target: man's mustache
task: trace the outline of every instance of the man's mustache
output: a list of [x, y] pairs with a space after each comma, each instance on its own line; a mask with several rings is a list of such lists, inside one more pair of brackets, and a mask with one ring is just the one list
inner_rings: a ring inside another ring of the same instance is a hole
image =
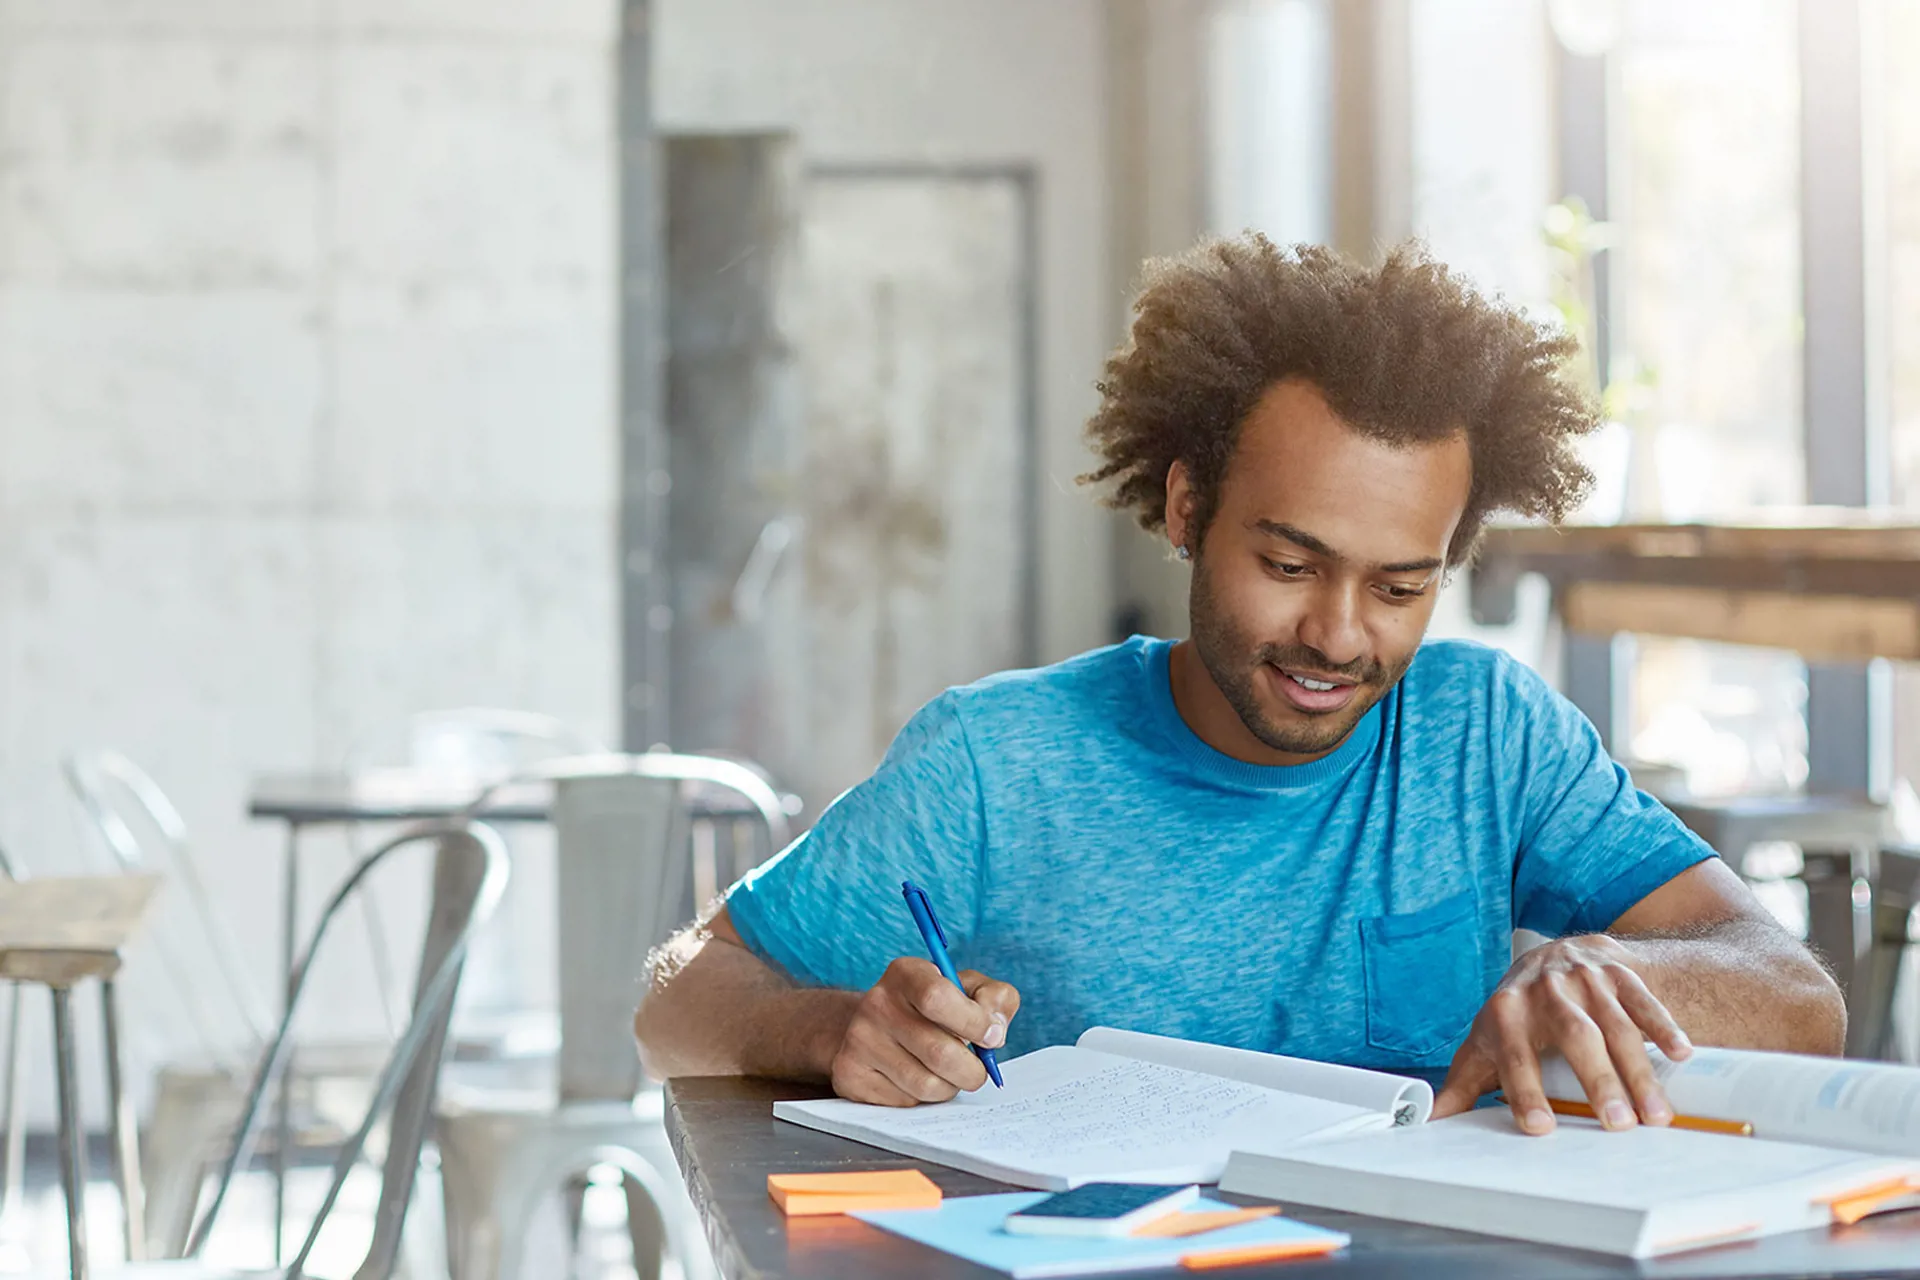
[[1279, 667], [1311, 670], [1338, 676], [1359, 683], [1377, 683], [1385, 678], [1385, 666], [1376, 659], [1361, 658], [1345, 664], [1333, 663], [1318, 651], [1303, 645], [1277, 646], [1263, 646], [1258, 655], [1260, 661]]

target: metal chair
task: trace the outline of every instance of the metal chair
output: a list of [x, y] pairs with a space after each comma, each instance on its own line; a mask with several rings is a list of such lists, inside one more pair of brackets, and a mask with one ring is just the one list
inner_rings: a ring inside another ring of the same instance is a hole
[[[184, 891], [195, 927], [210, 952], [230, 1009], [243, 1025], [247, 1042], [236, 1048], [228, 1031], [210, 1022], [203, 987], [196, 981], [180, 939], [163, 928], [153, 930], [155, 944], [172, 986], [209, 1059], [243, 1071], [273, 1024], [233, 932], [211, 900], [181, 814], [154, 779], [125, 755], [109, 750], [79, 750], [67, 754], [62, 766], [69, 788], [119, 870], [125, 872], [158, 871]], [[158, 839], [143, 841], [134, 829], [136, 821]]]
[[[107, 750], [80, 750], [68, 754], [62, 766], [70, 790], [116, 867], [127, 873], [156, 869], [184, 891], [192, 926], [211, 955], [227, 1007], [243, 1029], [244, 1043], [237, 1043], [210, 1010], [205, 987], [195, 980], [188, 942], [160, 921], [148, 932], [185, 1022], [195, 1031], [202, 1057], [167, 1061], [156, 1072], [153, 1109], [142, 1154], [142, 1178], [148, 1190], [144, 1210], [144, 1231], [150, 1249], [159, 1257], [178, 1257], [187, 1245], [192, 1212], [211, 1144], [218, 1144], [240, 1119], [247, 1077], [272, 1027], [235, 938], [209, 895], [182, 816], [153, 778], [125, 755]], [[367, 1070], [377, 1070], [380, 1054], [374, 1054]]]
[[1893, 1011], [1900, 973], [1909, 945], [1910, 918], [1920, 901], [1920, 847], [1888, 845], [1866, 850], [1806, 851], [1802, 876], [1808, 887], [1809, 933], [1851, 942], [1824, 952], [1845, 994], [1848, 1014], [1847, 1057], [1874, 1059], [1897, 1057]]
[[[436, 822], [412, 826], [367, 855], [344, 879], [327, 902], [294, 971], [288, 1010], [266, 1045], [246, 1091], [238, 1123], [219, 1168], [213, 1198], [190, 1229], [185, 1258], [130, 1266], [113, 1274], [135, 1280], [223, 1280], [229, 1276], [274, 1274], [297, 1280], [376, 1124], [391, 1112], [372, 1242], [355, 1280], [385, 1280], [391, 1276], [429, 1118], [452, 1008], [470, 938], [496, 907], [508, 876], [508, 855], [497, 833], [482, 823]], [[206, 1268], [198, 1259], [216, 1223], [237, 1173], [248, 1166], [259, 1138], [267, 1102], [290, 1064], [294, 1043], [291, 1032], [313, 964], [345, 905], [363, 891], [368, 877], [404, 849], [431, 844], [436, 850], [429, 914], [421, 952], [411, 1019], [379, 1072], [366, 1114], [338, 1151], [328, 1191], [297, 1255], [284, 1271], [237, 1273]], [[72, 1275], [77, 1280], [87, 1274], [84, 1251], [74, 1257]]]
[[[378, 767], [393, 765], [485, 784], [510, 776], [541, 761], [604, 752], [604, 745], [557, 717], [543, 713], [507, 708], [477, 706], [412, 712], [396, 723], [358, 734], [342, 759], [343, 772], [353, 775]], [[456, 1016], [454, 1056], [459, 1059], [489, 1061], [518, 1055], [527, 1045], [550, 1054], [557, 1034], [552, 1015], [519, 1009], [493, 1026], [477, 1027], [472, 1016]], [[379, 903], [369, 897], [364, 904], [369, 940], [369, 955], [383, 1007], [391, 1023], [398, 987], [387, 953]], [[472, 985], [486, 986], [491, 951], [487, 937], [476, 942]], [[516, 933], [517, 904], [512, 896], [503, 905], [493, 933]], [[348, 847], [357, 856], [360, 847], [355, 827], [347, 828]]]
[[[630, 1034], [631, 1015], [648, 954], [693, 912], [686, 787], [721, 787], [741, 795], [754, 810], [768, 856], [786, 841], [787, 823], [778, 795], [757, 771], [732, 760], [661, 753], [560, 759], [522, 776], [554, 783], [553, 813], [559, 852], [561, 1048], [551, 1077], [517, 1091], [466, 1090], [451, 1082], [436, 1124], [445, 1193], [449, 1264], [453, 1280], [505, 1280], [522, 1274], [526, 1227], [540, 1200], [566, 1184], [577, 1195], [580, 1174], [594, 1164], [619, 1168], [626, 1188], [636, 1273], [653, 1280], [667, 1256], [677, 1257], [690, 1280], [702, 1280], [709, 1264], [663, 1128], [661, 1093], [645, 1084]], [[484, 812], [485, 794], [471, 811]]]

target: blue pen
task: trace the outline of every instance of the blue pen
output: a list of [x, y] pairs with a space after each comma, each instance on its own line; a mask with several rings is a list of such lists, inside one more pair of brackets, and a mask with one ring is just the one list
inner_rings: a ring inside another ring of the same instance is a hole
[[[947, 950], [947, 940], [925, 892], [909, 881], [902, 881], [904, 898], [934, 962], [944, 976], [956, 986], [964, 990]], [[976, 1045], [970, 1045], [997, 1089], [1005, 1086], [992, 1050]]]

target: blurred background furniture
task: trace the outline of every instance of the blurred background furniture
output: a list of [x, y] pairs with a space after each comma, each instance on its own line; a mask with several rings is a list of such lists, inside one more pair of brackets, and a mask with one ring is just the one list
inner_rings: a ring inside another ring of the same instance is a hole
[[[12, 1270], [23, 1269], [24, 1259], [20, 1238], [23, 1226], [26, 1129], [24, 1111], [24, 1092], [27, 1081], [22, 1019], [22, 984], [16, 980], [7, 981], [6, 1052], [4, 1075], [0, 1080], [0, 1123], [5, 1129], [0, 1144], [0, 1265]], [[0, 880], [10, 883], [23, 879], [24, 867], [4, 848], [0, 848]]]
[[[122, 754], [111, 750], [75, 750], [63, 760], [63, 772], [73, 796], [114, 866], [124, 872], [157, 871], [183, 892], [189, 936], [178, 927], [182, 922], [165, 912], [149, 933], [182, 1021], [195, 1031], [201, 1056], [168, 1060], [156, 1069], [154, 1099], [144, 1152], [145, 1234], [157, 1257], [181, 1257], [205, 1166], [240, 1118], [247, 1077], [267, 1041], [271, 1022], [229, 925], [214, 905], [195, 856], [186, 823], [170, 799], [146, 771]], [[219, 991], [210, 990], [200, 956], [209, 960]]]
[[[359, 767], [345, 772], [256, 777], [249, 805], [250, 817], [285, 822], [283, 936], [294, 937], [304, 836], [309, 828], [333, 826], [352, 832], [368, 825], [442, 817], [469, 811], [477, 792], [490, 796], [484, 815], [492, 825], [511, 828], [547, 823], [553, 786], [537, 770], [543, 760], [590, 757], [596, 744], [555, 717], [504, 708], [463, 708], [416, 713], [389, 729], [361, 735], [348, 755]], [[763, 780], [752, 803], [728, 786], [697, 778], [687, 781], [696, 850], [707, 860], [693, 878], [712, 890], [719, 877], [713, 862], [725, 850], [737, 867], [743, 845], [735, 831], [742, 823], [765, 823], [764, 804], [784, 823], [787, 810], [799, 808], [797, 798], [776, 795]], [[513, 1059], [550, 1060], [558, 1043], [558, 1019], [523, 991], [514, 1006], [456, 1020], [449, 1056], [463, 1062]], [[381, 957], [387, 931], [375, 899], [365, 899], [374, 980], [385, 1008], [392, 1004], [391, 965]], [[276, 1124], [275, 1152], [294, 1145], [295, 1127], [291, 1111]], [[526, 882], [510, 899], [535, 897], [536, 877], [519, 877]], [[500, 963], [487, 954], [485, 934], [476, 946], [477, 964]], [[519, 932], [539, 934], [532, 921], [521, 918]], [[512, 901], [502, 911], [501, 929], [511, 924]], [[290, 1079], [321, 1072], [315, 1061]], [[352, 1066], [331, 1053], [333, 1070]], [[284, 1171], [277, 1154], [278, 1185], [284, 1189]], [[503, 787], [501, 780], [516, 777], [521, 782]]]
[[[1534, 572], [1548, 579], [1554, 608], [1570, 635], [1609, 639], [1616, 633], [1648, 633], [1793, 650], [1813, 662], [1862, 663], [1877, 659], [1920, 660], [1920, 525], [1911, 514], [1872, 508], [1782, 508], [1745, 521], [1705, 524], [1509, 527], [1490, 530], [1472, 571], [1470, 599], [1476, 621], [1499, 624], [1513, 617], [1521, 576]], [[1908, 916], [1914, 903], [1909, 854], [1887, 851], [1894, 834], [1888, 809], [1859, 790], [1840, 790], [1817, 778], [1805, 794], [1694, 797], [1679, 778], [1630, 762], [1637, 783], [1654, 793], [1737, 871], [1747, 874], [1749, 850], [1776, 841], [1800, 847], [1807, 898], [1807, 940], [1829, 962], [1848, 996], [1850, 1055], [1880, 1057], [1893, 1051], [1894, 990], [1908, 942]], [[1611, 706], [1583, 707], [1607, 734]]]
[[[249, 816], [286, 824], [284, 851], [289, 867], [299, 860], [302, 837], [309, 827], [420, 820], [465, 812], [471, 806], [477, 789], [486, 789], [485, 818], [492, 824], [503, 826], [549, 821], [553, 784], [529, 773], [504, 786], [493, 779], [451, 777], [417, 770], [386, 768], [359, 773], [263, 774], [253, 779], [248, 804]], [[800, 808], [799, 797], [775, 789], [765, 773], [752, 763], [714, 755], [697, 758], [731, 765], [757, 779], [756, 800], [748, 801], [731, 784], [693, 777], [684, 783], [696, 859], [689, 888], [700, 883], [720, 888], [753, 863], [742, 859], [764, 856], [757, 838], [771, 818], [783, 831]]]
[[[69, 789], [116, 869], [129, 873], [148, 871], [160, 874], [183, 893], [191, 925], [221, 987], [218, 1011], [211, 1005], [193, 956], [175, 928], [156, 928], [153, 934], [155, 946], [175, 994], [181, 1016], [193, 1027], [203, 1050], [213, 1062], [244, 1067], [266, 1038], [272, 1020], [228, 920], [215, 908], [184, 820], [172, 801], [144, 769], [118, 751], [86, 749], [69, 752], [62, 763]], [[229, 1020], [237, 1021], [244, 1040], [234, 1045]]]
[[0, 978], [46, 986], [51, 993], [59, 1122], [57, 1149], [68, 1227], [69, 1267], [73, 1280], [83, 1280], [90, 1273], [85, 1220], [86, 1159], [72, 1003], [72, 988], [90, 979], [98, 983], [102, 1015], [109, 1137], [121, 1204], [124, 1248], [129, 1262], [144, 1257], [143, 1203], [136, 1120], [124, 1087], [120, 1058], [119, 1012], [115, 984], [124, 945], [138, 926], [160, 881], [150, 874], [8, 882], [0, 885]]
[[[400, 1234], [413, 1190], [452, 1005], [470, 938], [496, 907], [508, 875], [507, 853], [497, 834], [483, 824], [441, 821], [411, 827], [369, 853], [333, 891], [296, 963], [288, 1009], [262, 1051], [218, 1170], [211, 1201], [193, 1222], [183, 1253], [190, 1258], [199, 1256], [227, 1201], [236, 1176], [251, 1164], [269, 1096], [278, 1092], [294, 1046], [293, 1026], [308, 979], [344, 906], [365, 889], [369, 877], [406, 850], [431, 847], [434, 851], [430, 913], [425, 925], [411, 1018], [378, 1072], [364, 1118], [341, 1144], [334, 1161], [330, 1184], [299, 1251], [283, 1274], [291, 1280], [301, 1275], [376, 1125], [390, 1111], [374, 1233], [367, 1257], [356, 1274], [364, 1280], [384, 1280], [393, 1274]], [[146, 1276], [184, 1280], [224, 1280], [235, 1272], [166, 1260], [113, 1272], [133, 1280]], [[191, 1194], [175, 1199], [193, 1217], [203, 1170], [194, 1169]], [[72, 1275], [78, 1280], [87, 1274], [83, 1244], [76, 1236]]]
[[1521, 576], [1541, 573], [1552, 587], [1554, 608], [1570, 631], [1599, 638], [1628, 631], [1794, 650], [1812, 661], [1863, 662], [1877, 658], [1920, 661], [1920, 523], [1911, 512], [1870, 508], [1778, 508], [1746, 519], [1709, 523], [1499, 527], [1488, 530], [1469, 578], [1470, 603], [1476, 622], [1498, 626], [1513, 620]]
[[552, 788], [551, 812], [558, 842], [561, 1047], [553, 1076], [504, 1090], [450, 1085], [438, 1124], [446, 1202], [449, 1262], [454, 1280], [508, 1280], [523, 1275], [526, 1228], [538, 1204], [564, 1185], [577, 1196], [579, 1175], [592, 1166], [613, 1166], [625, 1185], [635, 1270], [642, 1280], [657, 1280], [663, 1261], [676, 1258], [688, 1280], [705, 1280], [705, 1251], [662, 1126], [661, 1090], [645, 1081], [631, 1039], [631, 1016], [650, 953], [692, 914], [695, 905], [688, 851], [693, 796], [718, 787], [732, 790], [757, 814], [760, 856], [769, 856], [787, 840], [786, 822], [776, 796], [757, 771], [731, 760], [657, 752], [554, 760], [536, 771]]
[[[471, 791], [544, 759], [600, 752], [604, 745], [555, 716], [512, 708], [464, 707], [414, 712], [393, 724], [358, 734], [341, 763], [344, 777], [380, 776], [390, 769]], [[450, 1052], [456, 1059], [490, 1058], [525, 1053], [551, 1053], [557, 1040], [556, 1018], [529, 989], [515, 955], [517, 940], [528, 931], [541, 935], [531, 914], [545, 904], [527, 901], [529, 885], [540, 877], [516, 874], [496, 916], [474, 943], [463, 988], [463, 1007], [455, 1011]], [[372, 973], [387, 1017], [405, 1001], [386, 954], [387, 936], [377, 898], [364, 898]], [[524, 824], [503, 828], [519, 872], [525, 851]], [[342, 826], [351, 852], [365, 841], [362, 823]], [[472, 999], [477, 996], [487, 1001], [487, 1011], [477, 1018]]]

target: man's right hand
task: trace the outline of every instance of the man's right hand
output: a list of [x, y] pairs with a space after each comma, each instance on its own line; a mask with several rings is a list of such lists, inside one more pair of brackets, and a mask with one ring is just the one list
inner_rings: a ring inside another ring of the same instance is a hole
[[834, 1092], [849, 1100], [901, 1107], [949, 1100], [962, 1090], [973, 1091], [988, 1082], [984, 1067], [968, 1045], [996, 1050], [1005, 1043], [1007, 1025], [1021, 1004], [1017, 989], [972, 970], [960, 971], [964, 993], [945, 978], [930, 960], [905, 957], [892, 961], [879, 982], [862, 996], [830, 1067]]

